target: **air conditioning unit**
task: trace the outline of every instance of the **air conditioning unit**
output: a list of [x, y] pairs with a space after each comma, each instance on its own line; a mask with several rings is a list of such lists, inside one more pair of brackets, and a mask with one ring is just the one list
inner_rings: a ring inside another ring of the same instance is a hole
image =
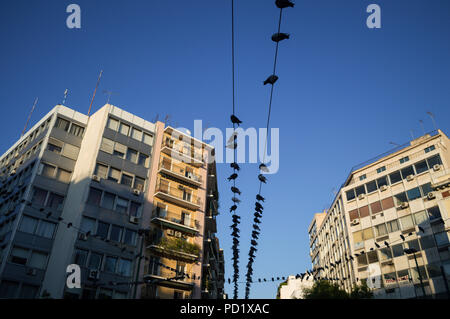
[[436, 197], [434, 193], [433, 192], [429, 192], [427, 195], [427, 199], [430, 200], [437, 198]]
[[178, 185], [178, 189], [183, 190], [184, 188], [184, 186], [182, 185]]
[[174, 233], [175, 237], [180, 238], [181, 238], [182, 235], [181, 232], [175, 231], [175, 235]]
[[130, 216], [130, 223], [138, 224], [140, 219], [139, 218], [139, 217], [134, 216]]
[[168, 229], [167, 231], [167, 235], [172, 236], [174, 236], [174, 230], [172, 229]]
[[365, 195], [364, 194], [360, 194], [359, 196], [358, 194], [358, 199], [361, 200], [365, 198]]
[[89, 279], [99, 279], [99, 271], [95, 269], [90, 269], [88, 275]]
[[86, 241], [87, 239], [87, 237], [85, 233], [79, 233], [78, 238], [80, 240]]
[[137, 189], [133, 189], [133, 194], [137, 196], [139, 196], [141, 193], [141, 191]]
[[407, 202], [402, 202], [399, 207], [402, 209], [408, 208], [409, 207], [409, 203]]
[[407, 177], [407, 181], [411, 181], [414, 180], [414, 175], [410, 174], [412, 175], [408, 175]]
[[37, 272], [36, 269], [32, 268], [28, 268], [30, 269], [27, 269], [26, 274], [32, 276], [36, 276]]
[[441, 169], [441, 165], [440, 164], [436, 164], [433, 166], [433, 170], [435, 171], [439, 171]]
[[388, 189], [388, 186], [387, 185], [383, 185], [380, 187], [380, 191], [384, 191]]
[[359, 224], [359, 220], [358, 219], [354, 219], [351, 223], [352, 226], [358, 225]]
[[99, 176], [95, 175], [93, 175], [92, 178], [93, 181], [100, 182], [101, 178]]

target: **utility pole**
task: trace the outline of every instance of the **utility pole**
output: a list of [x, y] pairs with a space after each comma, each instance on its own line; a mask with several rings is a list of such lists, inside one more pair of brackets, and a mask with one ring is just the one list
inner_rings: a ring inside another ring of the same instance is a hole
[[88, 112], [88, 116], [90, 115], [91, 109], [96, 93], [98, 87], [100, 82], [100, 80], [102, 76], [103, 70], [101, 70], [99, 75], [97, 83], [94, 91], [93, 96], [91, 100], [90, 106]]
[[413, 248], [408, 248], [410, 249], [405, 249], [404, 252], [408, 254], [413, 254], [416, 266], [416, 269], [418, 273], [421, 286], [423, 294], [424, 300], [426, 297], [426, 295], [422, 278], [421, 273], [420, 273], [418, 264], [416, 256], [417, 250]]

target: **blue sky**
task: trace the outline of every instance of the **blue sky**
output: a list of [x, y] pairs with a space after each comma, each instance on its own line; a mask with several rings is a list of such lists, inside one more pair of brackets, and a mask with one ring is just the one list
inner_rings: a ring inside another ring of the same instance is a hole
[[[291, 33], [291, 40], [281, 42], [277, 72], [279, 77], [274, 94], [271, 126], [280, 128], [280, 169], [262, 189], [266, 200], [259, 248], [254, 266], [254, 279], [299, 273], [310, 267], [307, 228], [314, 213], [326, 209], [333, 197], [332, 189], [341, 185], [351, 167], [391, 148], [390, 141], [401, 144], [422, 132], [418, 121], [423, 119], [426, 131], [433, 130], [433, 125], [426, 112], [434, 112], [439, 127], [448, 134], [450, 113], [450, 2], [446, 0], [374, 0], [316, 1], [297, 1], [294, 9], [285, 10], [281, 32]], [[39, 103], [31, 121], [35, 122], [56, 104], [60, 103], [65, 89], [70, 90], [66, 105], [86, 114], [100, 69], [105, 70], [94, 105], [96, 110], [107, 101], [103, 90], [115, 91], [111, 103], [149, 120], [171, 114], [171, 125], [193, 129], [193, 121], [200, 118], [205, 125], [223, 128], [230, 127], [229, 118], [231, 111], [230, 1], [181, 1], [43, 0], [39, 1], [5, 0], [0, 3], [0, 101], [4, 116], [0, 118], [0, 148], [3, 152], [19, 137], [35, 97], [39, 97]], [[277, 29], [278, 10], [272, 0], [236, 1], [236, 41], [237, 113], [246, 127], [265, 127], [270, 88], [261, 84], [271, 72], [275, 45], [269, 38]], [[241, 280], [244, 281], [254, 201], [258, 186], [256, 164], [245, 164], [238, 180], [243, 202], [238, 211], [243, 217], [241, 228]], [[232, 195], [226, 177], [232, 172], [227, 164], [218, 164], [221, 214], [218, 218], [219, 237], [226, 256], [226, 277], [232, 277], [229, 201]], [[371, 2], [380, 5], [382, 12], [382, 29], [371, 30], [366, 27], [366, 8]], [[82, 11], [81, 30], [71, 30], [66, 27], [66, 7], [71, 3], [79, 4]], [[274, 298], [278, 285], [274, 283], [252, 285], [251, 298]], [[227, 284], [225, 289], [232, 296], [232, 287]], [[242, 283], [239, 296], [245, 295]]]

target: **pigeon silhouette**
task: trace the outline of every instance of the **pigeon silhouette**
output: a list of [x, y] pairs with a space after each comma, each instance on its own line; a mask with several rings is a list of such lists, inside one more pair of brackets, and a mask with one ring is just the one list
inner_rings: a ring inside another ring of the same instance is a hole
[[424, 233], [425, 232], [424, 228], [423, 228], [420, 226], [418, 226], [419, 230], [420, 231]]
[[273, 41], [278, 43], [279, 42], [286, 39], [289, 39], [290, 35], [285, 33], [276, 33], [274, 34], [273, 34], [271, 38], [272, 40]]
[[237, 209], [237, 205], [234, 205], [230, 207], [230, 212], [235, 211]]
[[259, 244], [254, 240], [251, 240], [251, 245], [256, 246]]
[[386, 240], [384, 243], [386, 247], [390, 247], [388, 242]]
[[400, 236], [403, 242], [404, 240], [405, 242], [405, 238], [401, 233]]
[[234, 162], [230, 164], [230, 167], [237, 170], [238, 172], [240, 169], [240, 168], [238, 164]]
[[266, 177], [264, 175], [260, 174], [259, 173], [258, 178], [262, 183], [266, 183], [267, 181]]
[[238, 119], [235, 115], [231, 115], [230, 120], [231, 118], [231, 122], [234, 124], [237, 124], [239, 126], [242, 122], [242, 121]]
[[232, 200], [234, 203], [240, 203], [241, 201], [241, 200], [235, 197], [233, 197]]
[[259, 165], [259, 167], [260, 171], [265, 172], [269, 172], [269, 170], [267, 166], [263, 163]]
[[264, 82], [263, 81], [264, 85], [265, 85], [269, 84], [274, 85], [277, 80], [278, 80], [278, 76], [274, 75], [269, 76]]
[[235, 180], [238, 176], [238, 174], [236, 173], [234, 173], [227, 178], [228, 181]]
[[255, 222], [253, 223], [259, 224], [262, 222], [258, 219], [256, 218], [255, 217], [253, 221]]
[[260, 201], [264, 202], [265, 200], [265, 198], [258, 194], [257, 193], [256, 198], [259, 202]]
[[260, 231], [260, 230], [259, 226], [254, 224], [252, 227], [253, 227], [253, 229]]
[[265, 208], [258, 202], [255, 202], [255, 207], [257, 207], [263, 209]]
[[262, 218], [262, 215], [261, 215], [256, 212], [255, 212], [254, 216], [258, 218]]
[[275, 2], [277, 7], [281, 9], [289, 7], [294, 7], [294, 3], [290, 2], [292, 1], [286, 0], [276, 0], [276, 2]]
[[233, 186], [232, 188], [231, 186], [231, 191], [234, 193], [236, 193], [240, 195], [241, 195], [241, 193], [239, 189]]

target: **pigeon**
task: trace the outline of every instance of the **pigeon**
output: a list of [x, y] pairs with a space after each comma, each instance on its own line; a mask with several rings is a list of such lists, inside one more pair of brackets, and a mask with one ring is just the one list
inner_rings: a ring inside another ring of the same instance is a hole
[[237, 215], [232, 215], [232, 219], [235, 220], [239, 220], [241, 217]]
[[231, 122], [234, 124], [237, 124], [239, 126], [242, 122], [242, 121], [238, 119], [235, 115], [231, 115], [230, 120], [231, 118]]
[[260, 201], [264, 202], [265, 200], [265, 198], [258, 194], [257, 193], [256, 198], [259, 202]]
[[263, 163], [259, 165], [259, 167], [260, 171], [265, 172], [269, 172], [269, 170], [267, 166]]
[[252, 234], [252, 238], [255, 239], [259, 239], [257, 235], [256, 234]]
[[260, 231], [260, 229], [258, 225], [254, 224], [253, 227], [253, 229]]
[[277, 43], [283, 40], [288, 39], [289, 39], [290, 35], [285, 33], [277, 33], [273, 34], [271, 39], [273, 40], [271, 41], [277, 42]]
[[420, 231], [424, 233], [425, 233], [425, 230], [420, 226], [418, 226], [419, 230]]
[[255, 212], [254, 216], [258, 218], [262, 218], [262, 215], [261, 215], [256, 212]]
[[234, 173], [227, 178], [228, 181], [235, 180], [238, 176], [238, 174], [236, 173]]
[[261, 221], [255, 217], [253, 221], [254, 221], [255, 224], [257, 224], [261, 223]]
[[251, 245], [256, 246], [259, 244], [254, 240], [251, 240]]
[[230, 207], [230, 212], [235, 211], [237, 209], [237, 205], [234, 205]]
[[255, 207], [257, 207], [261, 209], [262, 211], [264, 208], [259, 202], [255, 202]]
[[405, 242], [405, 238], [401, 233], [400, 236], [403, 242], [404, 240]]
[[386, 241], [384, 242], [385, 246], [389, 248], [389, 243]]
[[277, 7], [281, 9], [289, 7], [294, 7], [294, 3], [290, 2], [292, 1], [286, 0], [276, 0], [275, 4], [276, 4]]
[[241, 200], [235, 197], [233, 197], [232, 200], [234, 203], [240, 203], [241, 201]]
[[241, 193], [239, 189], [235, 187], [231, 187], [231, 191], [234, 193], [239, 193], [237, 194], [241, 195]]
[[263, 81], [264, 85], [270, 84], [274, 85], [277, 80], [278, 80], [278, 76], [274, 75], [269, 76], [264, 82]]
[[379, 244], [375, 242], [375, 246], [378, 248], [380, 248], [380, 245]]
[[262, 183], [266, 183], [267, 181], [266, 177], [264, 175], [260, 174], [259, 173], [258, 178]]
[[240, 169], [240, 168], [238, 164], [234, 162], [230, 164], [230, 167], [237, 170], [238, 172]]

